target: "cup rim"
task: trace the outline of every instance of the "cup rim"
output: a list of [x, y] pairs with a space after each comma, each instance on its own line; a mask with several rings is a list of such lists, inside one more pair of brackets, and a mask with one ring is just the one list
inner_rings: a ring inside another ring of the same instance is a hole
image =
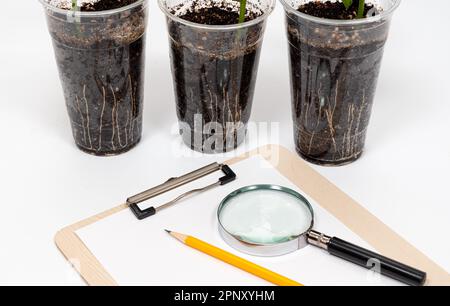
[[274, 10], [276, 5], [276, 0], [269, 0], [270, 4], [269, 9], [260, 16], [250, 21], [245, 22], [240, 24], [224, 25], [209, 25], [197, 23], [185, 20], [171, 13], [169, 9], [162, 3], [166, 0], [158, 0], [159, 7], [165, 15], [173, 20], [191, 27], [206, 30], [213, 30], [217, 31], [224, 30], [230, 30], [243, 28], [252, 26], [261, 22], [268, 18]]
[[289, 4], [289, 0], [279, 0], [285, 8], [285, 11], [294, 14], [303, 19], [308, 20], [315, 23], [327, 25], [338, 26], [352, 26], [373, 23], [378, 22], [384, 20], [392, 15], [394, 11], [398, 8], [402, 0], [391, 0], [395, 3], [388, 10], [384, 10], [378, 15], [365, 18], [361, 19], [347, 20], [329, 19], [312, 16], [301, 12], [295, 9]]
[[147, 5], [148, 0], [139, 0], [129, 5], [118, 8], [109, 10], [97, 11], [86, 11], [88, 12], [80, 11], [74, 11], [66, 9], [59, 8], [49, 3], [45, 0], [39, 0], [40, 3], [46, 8], [54, 12], [65, 15], [69, 14], [76, 17], [101, 17], [113, 15], [124, 12], [131, 9], [138, 7], [142, 5]]

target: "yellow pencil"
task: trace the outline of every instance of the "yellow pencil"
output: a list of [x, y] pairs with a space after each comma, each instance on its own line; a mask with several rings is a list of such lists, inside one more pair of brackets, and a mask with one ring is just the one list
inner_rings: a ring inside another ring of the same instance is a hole
[[251, 262], [226, 251], [209, 244], [196, 238], [182, 234], [166, 230], [173, 237], [185, 244], [195, 249], [229, 264], [247, 272], [279, 286], [304, 286], [299, 283], [267, 269]]

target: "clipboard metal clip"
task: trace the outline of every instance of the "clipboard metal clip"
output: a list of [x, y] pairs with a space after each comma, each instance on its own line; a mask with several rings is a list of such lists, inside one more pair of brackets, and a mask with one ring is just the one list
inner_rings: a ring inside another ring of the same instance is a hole
[[[152, 216], [164, 209], [171, 207], [181, 200], [191, 195], [207, 191], [216, 187], [225, 185], [235, 180], [237, 176], [229, 166], [224, 164], [214, 163], [204, 167], [182, 176], [172, 178], [160, 185], [138, 194], [127, 199], [127, 204], [138, 220], [142, 220]], [[141, 203], [167, 192], [182, 186], [216, 172], [217, 171], [222, 171], [225, 175], [216, 182], [202, 188], [191, 190], [179, 196], [173, 200], [157, 207], [151, 207], [142, 211], [138, 205]]]

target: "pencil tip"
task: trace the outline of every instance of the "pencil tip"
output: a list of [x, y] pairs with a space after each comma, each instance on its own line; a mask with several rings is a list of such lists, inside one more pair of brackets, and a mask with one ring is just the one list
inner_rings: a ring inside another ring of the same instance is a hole
[[172, 231], [165, 229], [165, 231], [169, 234], [171, 234]]

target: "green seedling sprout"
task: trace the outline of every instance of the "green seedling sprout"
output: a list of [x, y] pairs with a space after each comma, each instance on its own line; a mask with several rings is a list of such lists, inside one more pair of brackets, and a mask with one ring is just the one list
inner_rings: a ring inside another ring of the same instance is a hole
[[240, 0], [240, 10], [239, 19], [239, 23], [243, 23], [245, 22], [246, 12], [247, 0]]
[[80, 24], [80, 16], [76, 16], [76, 12], [79, 12], [81, 9], [79, 5], [78, 4], [78, 0], [71, 0], [72, 6], [71, 11], [73, 12], [75, 20], [74, 18], [74, 20], [76, 23], [75, 27], [77, 32], [77, 36], [81, 32], [79, 22]]
[[365, 0], [359, 0], [358, 14], [358, 18], [364, 18], [365, 2]]
[[360, 18], [364, 18], [365, 0], [342, 0], [342, 1], [344, 5], [347, 10], [350, 8], [354, 1], [359, 1], [358, 9], [357, 18], [362, 19]]
[[78, 4], [78, 1], [80, 0], [72, 0], [72, 11], [77, 12], [78, 12], [82, 9], [81, 8]]

